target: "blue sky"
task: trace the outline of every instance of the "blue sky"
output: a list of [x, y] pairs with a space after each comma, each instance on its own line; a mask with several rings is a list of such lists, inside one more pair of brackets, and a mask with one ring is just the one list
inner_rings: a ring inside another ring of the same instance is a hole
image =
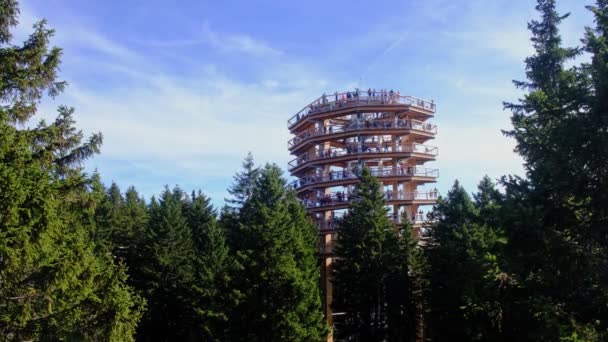
[[[439, 147], [439, 160], [432, 165], [440, 169], [438, 188], [444, 194], [456, 178], [471, 192], [485, 173], [496, 179], [505, 174], [522, 174], [521, 159], [512, 152], [514, 143], [501, 135], [500, 130], [510, 128], [509, 113], [502, 110], [502, 100], [516, 100], [520, 93], [511, 85], [511, 79], [524, 79], [524, 58], [531, 53], [526, 24], [535, 14], [532, 0], [330, 1], [283, 1], [269, 0], [235, 1], [164, 1], [110, 0], [100, 1], [48, 0], [44, 1], [22, 0], [22, 15], [16, 38], [23, 40], [34, 22], [44, 16], [57, 32], [53, 44], [64, 48], [61, 77], [70, 83], [65, 93], [42, 104], [42, 117], [52, 118], [59, 104], [74, 106], [79, 127], [86, 133], [101, 131], [105, 138], [102, 154], [87, 163], [87, 170], [98, 169], [105, 183], [116, 182], [124, 189], [131, 184], [148, 198], [160, 192], [165, 185], [204, 190], [219, 207], [226, 195], [226, 188], [249, 150], [259, 163], [275, 162], [285, 169], [289, 160], [287, 119], [323, 92], [372, 87], [398, 90], [402, 93], [436, 101], [439, 110], [432, 121], [440, 127], [437, 139], [429, 143]], [[586, 25], [592, 24], [592, 17], [583, 7], [592, 1], [562, 0], [558, 2], [559, 11], [572, 13], [561, 28], [565, 44], [577, 45]]]

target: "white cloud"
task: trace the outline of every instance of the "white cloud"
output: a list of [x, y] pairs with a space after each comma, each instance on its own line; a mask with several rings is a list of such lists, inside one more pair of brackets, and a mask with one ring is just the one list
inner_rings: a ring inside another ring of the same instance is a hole
[[225, 53], [243, 53], [258, 57], [274, 57], [281, 56], [283, 52], [271, 46], [265, 42], [244, 34], [224, 33], [219, 33], [211, 29], [209, 24], [205, 23], [199, 33], [191, 38], [181, 39], [163, 39], [165, 40], [153, 39], [139, 40], [138, 42], [146, 46], [163, 48], [172, 47], [188, 47], [206, 44]]
[[490, 30], [486, 24], [481, 27], [477, 27], [470, 31], [450, 32], [443, 32], [447, 38], [458, 40], [461, 45], [463, 50], [470, 52], [474, 52], [486, 50], [493, 50], [499, 55], [507, 57], [520, 62], [533, 53], [532, 45], [523, 43], [529, 41], [529, 32], [519, 23], [510, 27], [505, 26], [494, 27]]
[[[76, 106], [78, 125], [89, 132], [101, 130], [105, 137], [102, 157], [98, 159], [101, 172], [121, 177], [149, 194], [166, 183], [229, 182], [247, 151], [252, 151], [259, 162], [273, 161], [284, 167], [291, 158], [287, 150], [288, 132], [285, 121], [308, 102], [324, 92], [355, 87], [358, 83], [334, 79], [340, 72], [340, 62], [311, 60], [309, 64], [255, 37], [238, 33], [217, 32], [205, 25], [186, 39], [147, 40], [133, 45], [122, 44], [91, 29], [82, 27], [57, 27], [58, 45], [65, 47], [66, 58], [75, 58], [75, 52], [85, 48], [100, 54], [84, 64], [97, 74], [105, 74], [125, 82], [104, 87], [88, 84], [89, 74], [66, 64], [63, 69], [71, 85], [59, 101]], [[518, 98], [508, 77], [487, 74], [492, 68], [485, 60], [523, 72], [523, 60], [531, 50], [525, 25], [529, 12], [502, 13], [486, 1], [473, 0], [466, 6], [458, 6], [445, 0], [434, 0], [412, 9], [410, 15], [419, 21], [379, 22], [369, 26], [369, 36], [343, 37], [326, 54], [335, 58], [354, 59], [360, 51], [379, 51], [378, 57], [362, 64], [374, 72], [377, 80], [384, 82], [402, 69], [398, 63], [388, 68], [383, 61], [402, 54], [416, 54], [419, 50], [405, 46], [421, 38], [422, 44], [412, 44], [437, 51], [437, 60], [410, 60], [418, 64], [406, 65], [400, 85], [411, 88], [399, 90], [417, 95], [426, 82], [439, 84], [427, 91], [438, 101], [439, 109], [435, 123], [439, 124], [439, 136], [432, 144], [439, 146], [438, 166], [441, 171], [441, 181], [448, 185], [457, 177], [470, 189], [485, 174], [495, 177], [509, 173], [522, 174], [522, 159], [513, 152], [514, 142], [502, 136], [499, 129], [510, 128], [509, 114], [501, 111], [501, 100]], [[272, 62], [247, 70], [247, 81], [227, 74], [220, 61], [209, 62], [189, 54], [180, 57], [190, 60], [186, 73], [179, 74], [156, 59], [163, 49], [149, 56], [139, 51], [148, 47], [184, 47], [204, 45], [224, 54], [241, 54], [262, 58], [272, 58]], [[444, 35], [423, 31], [438, 22], [448, 23], [456, 16], [460, 16], [453, 30], [438, 28]], [[424, 78], [415, 73], [432, 64]], [[213, 200], [221, 201], [225, 193], [219, 190], [212, 190], [218, 197]], [[477, 63], [487, 69], [476, 74]], [[59, 100], [44, 105], [55, 107]], [[350, 80], [355, 72], [348, 69]]]

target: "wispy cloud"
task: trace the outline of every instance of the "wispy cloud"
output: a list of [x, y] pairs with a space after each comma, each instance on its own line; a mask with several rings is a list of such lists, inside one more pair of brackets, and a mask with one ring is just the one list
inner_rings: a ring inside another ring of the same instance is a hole
[[[178, 182], [187, 186], [202, 186], [219, 196], [213, 199], [218, 206], [226, 195], [225, 190], [232, 174], [239, 169], [241, 161], [248, 151], [252, 151], [259, 162], [275, 162], [285, 168], [290, 157], [286, 152], [286, 145], [289, 135], [285, 121], [309, 99], [317, 96], [327, 84], [322, 75], [311, 67], [293, 60], [280, 61], [264, 70], [255, 70], [255, 77], [248, 81], [224, 75], [209, 61], [201, 61], [200, 66], [186, 74], [174, 72], [163, 63], [148, 58], [135, 47], [122, 44], [86, 27], [73, 26], [69, 28], [58, 26], [57, 44], [63, 46], [71, 61], [76, 57], [73, 51], [94, 51], [95, 59], [84, 59], [85, 66], [91, 74], [120, 79], [120, 83], [105, 87], [89, 84], [82, 69], [69, 64], [64, 65], [62, 75], [71, 84], [66, 92], [56, 99], [44, 101], [41, 112], [52, 113], [60, 102], [76, 107], [78, 125], [86, 132], [102, 131], [104, 135], [103, 154], [88, 165], [100, 171], [106, 181], [115, 180], [124, 186], [132, 184], [143, 190], [148, 197], [161, 189], [162, 185]], [[246, 35], [221, 34], [206, 30], [204, 43], [221, 52], [246, 54], [260, 57], [279, 56], [281, 52]], [[157, 42], [157, 46], [176, 44], [196, 44], [196, 41]]]
[[525, 28], [520, 25], [504, 26], [490, 29], [485, 25], [478, 27], [473, 30], [456, 32], [444, 32], [444, 35], [449, 39], [457, 40], [464, 50], [471, 52], [476, 52], [493, 51], [499, 57], [505, 57], [521, 63], [525, 58], [533, 53], [533, 49], [531, 45], [521, 43], [529, 40], [529, 33]]
[[168, 48], [169, 47], [189, 47], [201, 45], [207, 45], [226, 53], [240, 53], [247, 54], [258, 57], [274, 57], [282, 55], [283, 52], [273, 47], [264, 41], [256, 39], [246, 34], [230, 33], [219, 33], [211, 29], [209, 24], [205, 23], [199, 33], [191, 38], [169, 39], [160, 40], [158, 39], [145, 39], [137, 41], [141, 44], [150, 47]]
[[[531, 51], [525, 24], [532, 15], [529, 1], [507, 6], [508, 0], [476, 0], [464, 1], [431, 0], [420, 3], [403, 5], [398, 12], [386, 7], [381, 20], [368, 22], [363, 31], [359, 22], [344, 23], [347, 32], [356, 31], [362, 33], [333, 35], [317, 51], [319, 36], [311, 34], [303, 44], [313, 51], [304, 61], [292, 52], [298, 49], [285, 43], [285, 34], [273, 38], [270, 33], [248, 31], [234, 22], [211, 26], [205, 17], [185, 31], [139, 34], [135, 31], [123, 36], [84, 22], [61, 26], [61, 20], [49, 23], [58, 30], [55, 43], [66, 49], [62, 75], [71, 83], [66, 93], [57, 99], [43, 103], [43, 110], [52, 113], [59, 102], [76, 106], [78, 123], [86, 132], [103, 131], [105, 138], [102, 155], [89, 164], [98, 168], [106, 180], [115, 180], [124, 185], [133, 184], [148, 196], [159, 191], [164, 184], [181, 184], [185, 187], [203, 187], [220, 204], [233, 174], [248, 151], [252, 151], [260, 162], [276, 162], [284, 168], [290, 158], [286, 144], [290, 137], [285, 121], [308, 102], [323, 93], [355, 87], [388, 87], [416, 96], [434, 98], [440, 106], [433, 123], [439, 124], [439, 136], [431, 145], [439, 145], [441, 177], [438, 187], [444, 192], [456, 177], [471, 189], [484, 173], [496, 177], [506, 173], [521, 173], [521, 159], [513, 153], [514, 142], [502, 136], [499, 131], [510, 126], [508, 113], [502, 111], [502, 100], [517, 99], [519, 94], [511, 87], [510, 80], [524, 75], [523, 60]], [[27, 10], [23, 32], [27, 32], [37, 17]], [[332, 23], [318, 23], [320, 32], [332, 32]], [[375, 84], [358, 84], [355, 80], [362, 74]], [[563, 31], [570, 37], [570, 26]]]

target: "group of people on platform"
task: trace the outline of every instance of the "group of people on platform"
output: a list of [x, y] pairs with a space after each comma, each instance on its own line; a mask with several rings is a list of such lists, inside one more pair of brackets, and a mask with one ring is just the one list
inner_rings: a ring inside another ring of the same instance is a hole
[[296, 122], [300, 121], [305, 116], [325, 110], [332, 110], [336, 107], [341, 107], [350, 103], [360, 103], [361, 100], [365, 101], [369, 103], [373, 101], [378, 101], [383, 104], [393, 104], [399, 102], [400, 95], [399, 91], [396, 91], [383, 89], [379, 91], [369, 88], [367, 91], [367, 95], [366, 99], [364, 95], [357, 87], [355, 90], [340, 94], [336, 91], [334, 94], [334, 101], [330, 102], [327, 95], [323, 92], [321, 98], [310, 104], [305, 112], [296, 113]]
[[[345, 170], [331, 171], [326, 174], [318, 174], [308, 175], [294, 182], [293, 185], [294, 189], [298, 187], [303, 187], [309, 184], [313, 184], [318, 182], [348, 179], [353, 179], [358, 177], [358, 173], [343, 169]], [[411, 176], [416, 175], [427, 176], [427, 171], [420, 171], [415, 167], [409, 166], [404, 162], [399, 162], [397, 167], [394, 171], [390, 166], [383, 167], [381, 166], [371, 170], [373, 176], [378, 177], [396, 175], [404, 175]]]
[[[313, 155], [313, 159], [319, 159], [342, 156], [350, 154], [365, 153], [383, 153], [406, 152], [411, 152], [435, 156], [436, 154], [436, 147], [433, 147], [415, 143], [402, 146], [400, 137], [395, 147], [388, 141], [381, 143], [381, 141], [368, 143], [364, 142], [355, 142], [347, 143], [344, 149], [340, 149], [334, 148], [318, 150]], [[295, 160], [298, 166], [308, 161], [308, 153], [304, 153]]]
[[[324, 220], [320, 219], [317, 224], [318, 228], [321, 229], [335, 230], [337, 229], [340, 218], [333, 217], [328, 220]], [[419, 222], [424, 221], [424, 213], [421, 209], [417, 213], [413, 212], [410, 217], [410, 223], [414, 224]], [[396, 224], [401, 224], [402, 220], [403, 212], [394, 212], [389, 214], [389, 218]]]
[[412, 196], [407, 196], [407, 199], [405, 195], [408, 193], [404, 193], [403, 189], [400, 188], [398, 191], [393, 191], [387, 188], [384, 192], [384, 198], [387, 200], [409, 200], [420, 199], [419, 196], [426, 193], [426, 199], [436, 199], [438, 196], [438, 190], [435, 188], [426, 192], [421, 192], [417, 191], [411, 192]]
[[304, 204], [308, 208], [319, 206], [323, 206], [330, 205], [335, 203], [348, 202], [351, 196], [350, 193], [346, 192], [338, 191], [333, 196], [330, 194], [325, 194], [316, 201], [310, 199], [306, 199]]
[[362, 129], [381, 129], [404, 128], [410, 128], [429, 132], [433, 132], [434, 127], [432, 124], [419, 122], [416, 126], [412, 121], [407, 119], [385, 120], [373, 120], [366, 119], [362, 120], [352, 119], [349, 124], [335, 125], [331, 125], [305, 131], [301, 133], [293, 139], [293, 144], [298, 144], [298, 143], [314, 136], [333, 134], [334, 132], [339, 133]]
[[[325, 194], [316, 200], [312, 199], [305, 199], [304, 203], [307, 208], [320, 207], [346, 202], [348, 202], [351, 198], [351, 193], [339, 191], [334, 194]], [[426, 194], [425, 199], [436, 199], [438, 196], [438, 191], [435, 187], [434, 189], [424, 192], [415, 191], [410, 193], [404, 193], [403, 189], [399, 189], [398, 191], [392, 191], [388, 189], [384, 191], [384, 197], [386, 201], [399, 200], [413, 200], [420, 199], [420, 194]], [[411, 196], [407, 196], [408, 194], [412, 194]]]

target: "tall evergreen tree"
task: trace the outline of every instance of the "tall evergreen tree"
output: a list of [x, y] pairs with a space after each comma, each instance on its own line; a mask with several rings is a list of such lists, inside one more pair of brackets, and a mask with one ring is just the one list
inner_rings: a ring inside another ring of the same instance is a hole
[[234, 175], [233, 184], [229, 187], [228, 192], [232, 197], [231, 199], [226, 199], [226, 202], [232, 204], [235, 209], [240, 209], [253, 194], [256, 182], [260, 175], [260, 168], [255, 166], [253, 155], [250, 151], [242, 163], [242, 171]]
[[[402, 248], [401, 254], [404, 255], [403, 265], [406, 269], [407, 273], [407, 295], [404, 309], [406, 317], [406, 321], [402, 323], [405, 330], [404, 336], [410, 341], [422, 341], [426, 340], [425, 323], [428, 315], [429, 263], [427, 257], [424, 252], [423, 245], [418, 240], [419, 237], [414, 236], [414, 232], [413, 227], [407, 217], [403, 217], [404, 224], [400, 232]], [[403, 289], [398, 285], [396, 291], [403, 291]]]
[[557, 14], [554, 0], [539, 0], [536, 8], [541, 16], [541, 21], [532, 21], [529, 25], [536, 54], [526, 59], [527, 81], [515, 84], [529, 91], [517, 104], [507, 103], [506, 107], [513, 112], [512, 120], [514, 128], [506, 134], [515, 138], [518, 152], [524, 157], [528, 179], [511, 178], [503, 181], [507, 192], [504, 215], [505, 222], [511, 222], [506, 230], [508, 237], [509, 264], [513, 277], [521, 284], [516, 302], [525, 304], [516, 315], [531, 323], [527, 335], [536, 340], [555, 340], [571, 334], [579, 335], [595, 329], [598, 322], [604, 327], [605, 306], [594, 304], [605, 301], [607, 295], [598, 271], [604, 264], [600, 244], [590, 238], [591, 228], [589, 217], [600, 211], [587, 205], [595, 198], [603, 198], [593, 188], [600, 184], [587, 176], [595, 172], [594, 177], [602, 173], [605, 166], [592, 170], [591, 154], [601, 160], [601, 148], [590, 146], [589, 137], [594, 136], [589, 124], [589, 99], [593, 91], [583, 69], [576, 67], [566, 69], [564, 65], [580, 53], [580, 48], [562, 48], [558, 26], [567, 16]]
[[[580, 145], [580, 150], [577, 156], [580, 169], [585, 171], [578, 174], [581, 183], [579, 196], [589, 214], [589, 228], [596, 242], [605, 250], [608, 246], [608, 195], [605, 190], [608, 186], [608, 46], [608, 2], [604, 0], [597, 0], [595, 6], [586, 7], [593, 13], [595, 20], [595, 28], [587, 27], [585, 36], [583, 40], [584, 50], [591, 55], [591, 63], [583, 63], [583, 71], [589, 82], [589, 86], [587, 94], [588, 111], [582, 119], [581, 132], [577, 135], [584, 139]], [[607, 260], [603, 260], [604, 265]]]
[[248, 199], [252, 196], [256, 183], [260, 176], [260, 168], [255, 166], [253, 155], [250, 151], [242, 163], [242, 171], [235, 174], [233, 182], [228, 189], [228, 192], [232, 198], [225, 199], [227, 204], [222, 208], [220, 215], [220, 223], [226, 234], [226, 238], [231, 250], [237, 250], [242, 248], [236, 244], [240, 241], [237, 235], [239, 230], [238, 225], [239, 225], [238, 218], [240, 210]]
[[[148, 211], [144, 200], [133, 186], [130, 186], [124, 194], [124, 205], [122, 214], [124, 222], [123, 231], [124, 240], [121, 243], [121, 254], [125, 255], [126, 261], [125, 262], [129, 269], [130, 278], [137, 277], [136, 270], [141, 268], [141, 264], [145, 258], [142, 252], [145, 248], [139, 248], [144, 246], [145, 237], [148, 220]], [[132, 282], [137, 282], [141, 277], [135, 279], [131, 279]]]
[[[390, 222], [380, 186], [368, 169], [364, 169], [354, 193], [354, 200], [348, 214], [339, 225], [333, 273], [334, 290], [332, 307], [334, 312], [345, 313], [336, 320], [336, 334], [338, 338], [360, 341], [406, 341], [413, 337], [415, 317], [408, 317], [411, 298], [408, 287], [408, 251], [410, 244], [399, 239], [396, 227]], [[411, 231], [402, 233], [411, 235]]]
[[504, 281], [509, 281], [502, 270], [500, 260], [503, 255], [503, 247], [506, 241], [500, 229], [487, 224], [493, 221], [480, 216], [480, 212], [489, 213], [498, 205], [500, 198], [491, 181], [486, 176], [479, 186], [479, 192], [474, 196], [477, 202], [473, 202], [462, 186], [456, 181], [446, 198], [441, 198], [431, 214], [432, 224], [429, 230], [429, 236], [425, 250], [429, 261], [430, 301], [431, 310], [429, 314], [428, 329], [430, 338], [435, 341], [468, 340], [479, 340], [508, 341], [502, 334], [504, 310], [499, 292]]
[[94, 211], [99, 203], [90, 191], [93, 181], [82, 172], [81, 164], [99, 150], [101, 134], [94, 135], [86, 142], [82, 142], [83, 134], [74, 128], [73, 109], [60, 106], [58, 118], [50, 126], [43, 122], [34, 128], [22, 128], [37, 112], [39, 102], [45, 92], [53, 96], [64, 90], [65, 83], [56, 79], [61, 53], [60, 48], [50, 48], [49, 43], [54, 31], [47, 29], [45, 21], [37, 22], [28, 40], [21, 46], [11, 45], [11, 28], [17, 24], [18, 4], [13, 0], [0, 0], [0, 115], [0, 228], [0, 340], [32, 340], [44, 338], [49, 340], [130, 341], [141, 314], [143, 302], [125, 285], [126, 275], [123, 266], [114, 264], [109, 256], [97, 253], [91, 234]]
[[267, 165], [261, 172], [250, 197], [245, 201], [239, 215], [237, 260], [241, 269], [236, 273], [235, 286], [244, 294], [231, 319], [231, 337], [236, 340], [259, 341], [273, 340], [308, 341], [320, 341], [326, 338], [327, 328], [322, 314], [320, 296], [318, 285], [319, 273], [314, 257], [316, 249], [316, 240], [311, 235], [314, 230], [313, 224], [305, 218], [303, 208], [295, 203], [294, 195], [286, 191], [286, 181], [282, 178], [280, 169], [274, 165]]
[[124, 216], [124, 211], [125, 201], [120, 189], [116, 183], [112, 183], [110, 187], [102, 195], [101, 202], [96, 211], [95, 220], [96, 227], [95, 232], [95, 237], [96, 241], [101, 247], [103, 251], [108, 252], [117, 257], [124, 259], [124, 250], [128, 241], [126, 229], [126, 219]]
[[197, 334], [203, 340], [209, 341], [214, 340], [222, 341], [226, 339], [226, 333], [229, 315], [238, 298], [239, 293], [231, 287], [231, 280], [232, 274], [235, 270], [235, 265], [233, 257], [229, 255], [225, 240], [224, 233], [217, 221], [215, 212], [208, 198], [200, 192], [192, 194], [192, 202], [187, 214], [187, 219], [193, 239], [194, 253], [193, 263], [194, 267], [194, 279], [191, 291], [191, 298], [197, 321]]
[[142, 265], [142, 289], [148, 302], [148, 309], [145, 314], [139, 336], [144, 340], [151, 341], [184, 340], [192, 333], [194, 325], [190, 294], [194, 271], [192, 261], [194, 254], [192, 238], [183, 210], [184, 204], [184, 192], [177, 187], [172, 190], [165, 188], [158, 202], [153, 198], [150, 207], [150, 218], [144, 242], [145, 261]]

